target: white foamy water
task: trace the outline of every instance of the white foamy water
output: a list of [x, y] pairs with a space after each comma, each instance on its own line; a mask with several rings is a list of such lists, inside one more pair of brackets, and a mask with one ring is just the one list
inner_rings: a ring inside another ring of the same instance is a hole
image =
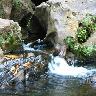
[[76, 77], [87, 76], [88, 74], [92, 74], [93, 70], [94, 71], [96, 72], [96, 69], [89, 70], [83, 67], [79, 67], [69, 66], [66, 61], [66, 60], [57, 56], [58, 57], [54, 57], [52, 61], [51, 59], [51, 62], [49, 64], [48, 69], [49, 67], [49, 72], [59, 75], [68, 75]]
[[[48, 63], [49, 72], [52, 73], [59, 75], [65, 75], [69, 76], [80, 77], [85, 76], [83, 77], [91, 75], [95, 72], [96, 74], [96, 69], [91, 69], [89, 70], [83, 67], [79, 67], [69, 66], [64, 58], [60, 58], [58, 55], [57, 57], [53, 57], [53, 58], [49, 64]], [[34, 48], [29, 47], [31, 43], [27, 43], [29, 44], [23, 44], [24, 51], [25, 50], [34, 51]], [[51, 57], [53, 56], [51, 55], [50, 55]]]
[[34, 49], [30, 47], [29, 46], [33, 43], [27, 43], [29, 44], [24, 44], [22, 45], [24, 50], [26, 50], [33, 51]]

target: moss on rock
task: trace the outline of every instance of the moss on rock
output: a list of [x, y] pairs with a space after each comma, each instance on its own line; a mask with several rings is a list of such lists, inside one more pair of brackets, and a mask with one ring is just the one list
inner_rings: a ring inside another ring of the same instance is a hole
[[[21, 33], [21, 28], [18, 23], [11, 20], [0, 19], [1, 23], [0, 24], [0, 47], [1, 47], [3, 51], [12, 51], [20, 48], [21, 46], [22, 41], [21, 43], [22, 36]], [[5, 23], [6, 21], [6, 25]]]

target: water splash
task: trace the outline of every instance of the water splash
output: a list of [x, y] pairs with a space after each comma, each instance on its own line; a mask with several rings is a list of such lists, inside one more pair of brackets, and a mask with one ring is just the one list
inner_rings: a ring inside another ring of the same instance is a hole
[[[88, 69], [81, 66], [82, 67], [74, 67], [74, 65], [70, 66], [69, 66], [67, 62], [64, 58], [60, 58], [59, 56], [53, 57], [54, 56], [50, 54], [51, 60], [48, 65], [49, 71], [51, 73], [59, 75], [68, 76], [81, 77], [79, 78], [83, 77], [81, 78], [85, 77], [83, 78], [88, 77], [93, 75], [94, 72], [96, 75], [96, 69]], [[33, 51], [35, 49], [30, 47], [31, 43], [26, 44], [28, 45], [24, 44], [23, 46], [24, 50], [29, 50]]]
[[89, 70], [83, 67], [79, 67], [69, 66], [66, 61], [66, 60], [57, 56], [58, 57], [54, 57], [49, 64], [48, 69], [49, 67], [49, 72], [52, 73], [59, 75], [66, 75], [70, 76], [68, 75], [76, 77], [80, 77], [85, 76], [83, 77], [90, 75], [88, 74], [92, 75], [92, 71], [93, 73], [95, 71], [96, 73], [96, 69], [91, 69]]

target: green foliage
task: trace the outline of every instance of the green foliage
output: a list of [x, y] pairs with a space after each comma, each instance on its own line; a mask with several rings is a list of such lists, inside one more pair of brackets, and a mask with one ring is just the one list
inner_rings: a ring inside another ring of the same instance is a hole
[[90, 35], [90, 34], [86, 29], [86, 28], [81, 27], [79, 28], [78, 28], [76, 36], [77, 36], [77, 39], [79, 43], [82, 43], [86, 41]]
[[73, 47], [76, 42], [74, 38], [72, 37], [68, 37], [64, 40], [65, 42], [69, 48], [69, 49], [72, 48], [73, 48]]
[[82, 20], [81, 20], [80, 24], [78, 25], [80, 25], [78, 29], [77, 28], [76, 38], [70, 37], [68, 37], [64, 40], [68, 47], [69, 51], [73, 52], [74, 54], [80, 57], [87, 57], [94, 56], [96, 53], [96, 45], [92, 45], [88, 46], [90, 45], [86, 46], [81, 43], [87, 42], [86, 41], [90, 36], [92, 33], [96, 31], [96, 16], [88, 15]]
[[82, 48], [81, 44], [77, 43], [75, 44], [74, 45], [74, 46], [72, 50], [75, 51], [73, 52], [80, 55], [82, 51], [83, 46]]
[[21, 8], [22, 4], [21, 4], [20, 0], [13, 0], [13, 2], [12, 2], [14, 7], [17, 9]]
[[2, 46], [2, 43], [5, 41], [3, 37], [1, 35], [0, 38], [0, 46]]
[[87, 14], [85, 18], [83, 18], [83, 21], [82, 19], [80, 23], [82, 23], [82, 26], [89, 27], [91, 23], [92, 24], [93, 23], [92, 19], [92, 15]]
[[0, 46], [2, 49], [15, 50], [17, 49], [20, 44], [20, 40], [18, 36], [18, 39], [17, 37], [14, 33], [13, 35], [13, 32], [9, 32], [6, 34], [2, 34], [0, 37]]
[[77, 29], [76, 37], [79, 43], [83, 43], [87, 41], [86, 40], [88, 39], [88, 36], [89, 38], [91, 34], [96, 31], [96, 16], [91, 15], [87, 14], [85, 18], [80, 21], [78, 31]]
[[94, 51], [94, 46], [83, 46], [82, 53], [84, 56], [91, 56]]
[[96, 16], [94, 16], [89, 14], [88, 13], [84, 19], [83, 17], [83, 21], [82, 19], [80, 23], [82, 27], [86, 27], [87, 31], [94, 32], [92, 31], [96, 31]]
[[4, 0], [0, 0], [0, 18], [5, 18], [5, 13], [2, 2]]
[[80, 57], [87, 57], [91, 56], [96, 53], [96, 46], [95, 45], [91, 46], [85, 46], [75, 41], [76, 40], [72, 38], [74, 37], [67, 37], [65, 40], [65, 42], [68, 46], [69, 50], [72, 52], [76, 55]]
[[13, 49], [12, 47], [14, 43], [13, 37], [14, 39], [14, 37], [9, 34], [8, 36], [8, 34], [5, 36], [6, 35], [2, 36], [1, 34], [0, 39], [0, 47], [4, 48], [5, 50], [5, 47], [9, 47], [10, 50]]
[[77, 43], [75, 39], [72, 37], [68, 37], [64, 40], [67, 45], [68, 49], [72, 52], [77, 55], [81, 55], [82, 48], [81, 44]]

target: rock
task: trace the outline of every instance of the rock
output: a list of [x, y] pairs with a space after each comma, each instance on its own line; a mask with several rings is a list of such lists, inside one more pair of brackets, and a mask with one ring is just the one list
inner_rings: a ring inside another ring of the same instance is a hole
[[[26, 23], [24, 23], [27, 27], [28, 20], [29, 22], [30, 20], [30, 16], [29, 18], [28, 14], [31, 14], [31, 17], [34, 13], [35, 5], [33, 4], [31, 0], [6, 0], [8, 1], [4, 0], [0, 0], [0, 17], [4, 19], [9, 19], [13, 20], [17, 22], [19, 22], [19, 24], [23, 23], [21, 21], [24, 17], [24, 20], [26, 17], [27, 21], [25, 20]], [[24, 39], [25, 39], [27, 35], [25, 35], [29, 33], [25, 31], [27, 30], [25, 30], [26, 28], [25, 29], [20, 25], [22, 27], [22, 31], [21, 31], [23, 35], [22, 35]]]
[[94, 32], [87, 40], [83, 45], [87, 45], [85, 46], [91, 45], [89, 46], [93, 45], [96, 45], [96, 32]]
[[56, 49], [59, 50], [63, 50], [59, 53], [62, 54], [64, 53], [65, 55], [65, 52], [61, 52], [65, 50], [64, 48], [66, 48], [64, 42], [64, 38], [67, 38], [65, 37], [70, 36], [75, 37], [78, 26], [78, 21], [74, 15], [73, 16], [72, 12], [69, 7], [64, 5], [64, 1], [60, 2], [62, 1], [53, 1], [49, 0], [48, 2], [44, 3], [40, 4], [42, 5], [37, 6], [35, 13], [35, 17], [36, 15], [37, 17], [41, 23], [44, 28], [47, 29], [47, 33], [45, 39], [46, 41], [47, 36], [48, 38], [50, 34], [54, 34], [55, 31], [57, 34], [57, 36], [52, 38], [51, 37], [51, 41], [52, 39], [56, 39], [52, 41], [56, 41], [55, 44], [56, 46], [57, 46], [56, 44], [59, 44], [59, 45], [60, 46]]
[[[86, 18], [86, 14], [96, 15], [96, 9], [95, 4], [96, 6], [96, 1], [92, 0], [58, 0], [60, 1], [56, 0], [50, 0], [45, 3], [43, 3], [36, 7], [35, 17], [36, 15], [37, 17], [41, 23], [44, 28], [47, 29], [47, 33], [45, 39], [50, 33], [55, 32], [57, 32], [58, 41], [57, 43], [61, 44], [59, 45], [64, 45], [64, 42], [63, 41], [67, 36], [76, 37], [76, 34], [78, 26], [78, 22], [84, 18], [85, 16]], [[95, 43], [95, 33], [92, 34], [90, 38], [89, 37], [86, 43], [83, 43], [86, 45], [91, 44], [92, 41], [92, 44]], [[88, 51], [90, 47], [87, 47], [87, 48]], [[87, 49], [84, 47], [85, 49], [83, 50]]]
[[64, 38], [67, 38], [65, 37], [70, 36], [75, 37], [75, 33], [77, 30], [78, 26], [78, 22], [75, 17], [76, 16], [73, 16], [72, 12], [69, 8], [68, 6], [65, 6], [63, 0], [62, 2], [60, 1], [54, 1], [56, 2], [49, 0], [48, 2], [44, 3], [40, 4], [42, 5], [37, 6], [35, 14], [38, 18], [44, 27], [45, 28], [47, 29], [47, 35], [54, 31], [57, 32], [58, 36], [58, 42], [62, 44], [64, 44], [63, 42]]
[[[67, 1], [66, 4], [71, 7], [70, 8], [72, 11], [74, 15], [74, 12], [78, 20], [80, 20], [85, 17], [87, 13], [94, 15], [96, 15], [96, 6], [95, 8], [96, 4], [96, 1], [94, 0], [64, 0]], [[79, 6], [79, 7], [78, 8], [78, 6]]]
[[[80, 20], [85, 17], [87, 13], [94, 15], [96, 15], [96, 6], [95, 8], [96, 1], [94, 0], [59, 0], [59, 2], [63, 3], [64, 6], [68, 6], [72, 12], [73, 15], [76, 16], [77, 19]], [[50, 2], [54, 1], [52, 2], [58, 2], [58, 0], [49, 0]], [[79, 7], [78, 8], [78, 6], [79, 6]]]
[[32, 0], [13, 0], [12, 5], [11, 17], [10, 18], [15, 21], [17, 22], [21, 22], [20, 21], [23, 17], [29, 13], [33, 13], [32, 14], [34, 13], [33, 10], [35, 6], [34, 5], [31, 1]]
[[0, 18], [2, 18], [9, 19], [11, 14], [12, 6], [12, 0], [0, 0]]
[[1, 19], [0, 17], [0, 47], [1, 47], [3, 51], [9, 51], [10, 50], [11, 51], [16, 50], [21, 47], [21, 36], [22, 38], [21, 32], [21, 28], [18, 23], [13, 21], [14, 20]]
[[56, 0], [50, 0], [45, 3], [43, 3], [38, 6], [37, 6], [35, 14], [39, 19], [41, 23], [44, 27], [45, 28], [47, 29], [47, 34], [48, 34], [53, 31], [59, 32], [58, 33], [58, 37], [60, 37], [60, 41], [58, 42], [61, 42], [63, 38], [67, 37], [65, 36], [70, 36], [74, 37], [75, 36], [75, 32], [77, 31], [78, 24], [78, 20], [80, 20], [84, 17], [85, 17], [87, 13], [92, 14], [92, 15], [96, 14], [96, 9], [95, 5], [96, 1], [92, 0], [58, 0], [60, 1]]

